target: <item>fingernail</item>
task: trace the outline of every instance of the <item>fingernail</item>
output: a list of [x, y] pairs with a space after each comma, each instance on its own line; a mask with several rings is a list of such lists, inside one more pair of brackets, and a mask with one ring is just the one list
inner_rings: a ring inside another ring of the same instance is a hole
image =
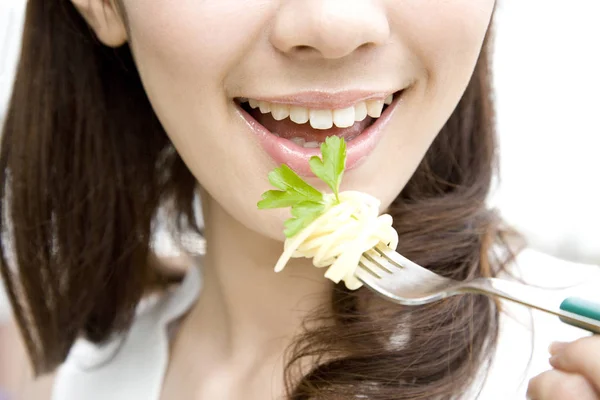
[[551, 357], [550, 356], [549, 362], [552, 367], [556, 368], [560, 368], [560, 357], [559, 355], [555, 355]]
[[555, 355], [558, 353], [559, 353], [566, 347], [567, 343], [561, 342], [553, 342], [549, 347], [549, 349], [548, 350], [551, 355]]

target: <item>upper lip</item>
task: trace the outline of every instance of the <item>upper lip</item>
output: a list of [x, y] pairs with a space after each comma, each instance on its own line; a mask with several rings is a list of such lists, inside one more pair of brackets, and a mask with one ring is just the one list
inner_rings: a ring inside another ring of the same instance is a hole
[[251, 96], [245, 97], [264, 102], [275, 103], [314, 109], [343, 109], [354, 105], [362, 101], [371, 100], [385, 100], [388, 96], [397, 92], [399, 90], [375, 91], [352, 90], [348, 91], [329, 92], [325, 91], [309, 91], [274, 97], [255, 97]]

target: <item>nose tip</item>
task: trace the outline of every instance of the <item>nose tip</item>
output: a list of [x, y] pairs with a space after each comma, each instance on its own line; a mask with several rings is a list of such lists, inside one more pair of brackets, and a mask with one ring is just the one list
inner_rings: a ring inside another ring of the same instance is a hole
[[271, 37], [271, 42], [275, 48], [289, 56], [302, 59], [309, 58], [339, 59], [347, 56], [360, 49], [377, 46], [386, 42], [390, 34], [390, 28], [385, 11], [378, 2], [367, 0], [289, 0], [283, 4], [277, 14]]

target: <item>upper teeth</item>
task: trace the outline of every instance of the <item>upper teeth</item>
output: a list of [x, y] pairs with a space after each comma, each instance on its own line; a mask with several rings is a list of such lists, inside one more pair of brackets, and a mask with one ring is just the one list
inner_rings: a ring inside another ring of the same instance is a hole
[[[304, 124], [308, 121], [313, 129], [327, 130], [335, 126], [339, 128], [346, 128], [352, 126], [356, 122], [363, 121], [368, 116], [375, 118], [381, 117], [384, 106], [392, 103], [393, 99], [393, 95], [389, 95], [384, 101], [380, 100], [372, 100], [362, 101], [348, 108], [331, 110], [332, 109], [312, 109], [301, 107], [263, 101], [259, 101], [254, 99], [248, 99], [249, 106], [254, 109], [259, 108], [261, 113], [265, 114], [270, 112], [275, 120], [282, 120], [289, 117], [292, 122], [299, 124]], [[243, 103], [247, 99], [242, 99]]]

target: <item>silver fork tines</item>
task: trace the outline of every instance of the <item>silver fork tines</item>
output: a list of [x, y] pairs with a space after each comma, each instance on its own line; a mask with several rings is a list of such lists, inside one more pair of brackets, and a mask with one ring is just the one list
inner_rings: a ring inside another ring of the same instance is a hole
[[357, 278], [373, 290], [395, 302], [406, 305], [417, 305], [429, 303], [448, 296], [439, 290], [451, 286], [459, 282], [438, 275], [418, 265], [390, 249], [384, 246], [377, 246], [370, 252], [365, 253], [361, 258], [356, 273]]

